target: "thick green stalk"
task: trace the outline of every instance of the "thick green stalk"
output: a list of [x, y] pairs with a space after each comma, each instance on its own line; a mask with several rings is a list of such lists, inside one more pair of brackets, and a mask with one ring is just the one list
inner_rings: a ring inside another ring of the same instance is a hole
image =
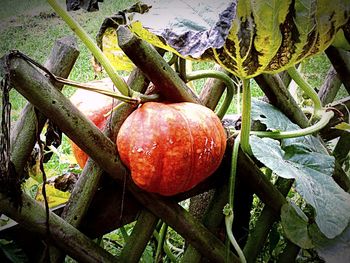
[[166, 223], [163, 223], [161, 228], [159, 232], [159, 236], [158, 243], [156, 251], [156, 262], [160, 262], [160, 258], [162, 253], [164, 244], [166, 237], [168, 227]]
[[[246, 260], [244, 255], [233, 234], [232, 232], [233, 214], [232, 212], [230, 215], [225, 216], [225, 220], [226, 230], [228, 237], [231, 243], [237, 252], [238, 255], [240, 259], [241, 263], [246, 263]], [[226, 261], [229, 262], [229, 260]]]
[[237, 169], [237, 165], [238, 155], [240, 143], [240, 139], [241, 138], [237, 137], [234, 142], [232, 153], [231, 166], [230, 176], [229, 181], [229, 204], [233, 210], [234, 204], [234, 194], [236, 178]]
[[69, 15], [67, 11], [58, 4], [56, 0], [47, 0], [47, 1], [55, 11], [66, 23], [72, 30], [81, 40], [92, 53], [95, 57], [101, 64], [104, 68], [111, 79], [113, 83], [120, 92], [123, 95], [127, 96], [131, 96], [130, 91], [127, 85], [119, 75], [118, 75], [106, 56], [104, 54], [97, 46], [92, 39], [76, 21]]
[[328, 111], [323, 114], [322, 115], [320, 120], [315, 124], [309, 127], [302, 129], [290, 131], [286, 131], [280, 132], [281, 131], [274, 132], [254, 131], [251, 132], [251, 135], [255, 135], [261, 137], [266, 137], [276, 139], [283, 139], [304, 136], [317, 132], [326, 126], [333, 117], [334, 116], [334, 112], [332, 111]]
[[[234, 205], [234, 194], [236, 177], [237, 169], [237, 165], [238, 155], [240, 142], [239, 136], [234, 142], [231, 163], [231, 169], [229, 181], [229, 201], [228, 205], [224, 207], [225, 220], [226, 230], [229, 240], [236, 250], [242, 263], [246, 263], [245, 257], [234, 236], [232, 230]], [[229, 244], [226, 244], [226, 252], [227, 262], [229, 258], [230, 247]]]
[[227, 111], [233, 98], [235, 87], [235, 85], [233, 81], [228, 75], [223, 72], [215, 70], [201, 70], [199, 71], [195, 71], [187, 74], [186, 77], [187, 81], [191, 81], [196, 79], [207, 78], [214, 78], [222, 80], [226, 85], [227, 87], [227, 93], [225, 97], [225, 99], [222, 105], [218, 111], [217, 112], [218, 117], [221, 119], [223, 118]]
[[248, 154], [251, 154], [251, 150], [249, 142], [250, 131], [251, 127], [251, 115], [250, 117], [251, 109], [251, 97], [250, 84], [250, 80], [248, 79], [243, 79], [243, 87], [242, 108], [242, 122], [241, 126], [240, 137], [241, 147], [244, 152]]
[[[169, 247], [166, 243], [163, 243], [163, 247], [164, 251], [169, 259], [170, 259], [170, 261], [174, 263], [179, 261], [177, 260], [178, 259], [174, 256]], [[153, 235], [157, 241], [158, 243], [160, 239], [158, 232], [155, 230], [153, 233]]]
[[315, 90], [302, 78], [300, 74], [294, 66], [287, 69], [288, 73], [291, 77], [313, 102], [314, 104], [314, 114], [316, 118], [322, 109], [322, 104]]

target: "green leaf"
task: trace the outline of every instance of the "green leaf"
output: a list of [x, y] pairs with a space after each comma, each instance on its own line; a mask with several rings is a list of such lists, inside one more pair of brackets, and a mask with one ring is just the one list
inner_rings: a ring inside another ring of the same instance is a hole
[[333, 239], [329, 239], [322, 234], [316, 225], [314, 224], [309, 227], [309, 232], [316, 249], [318, 255], [322, 258], [327, 262], [350, 262], [350, 224], [347, 227], [340, 235]]
[[250, 78], [263, 73], [277, 73], [290, 67], [308, 57], [322, 52], [331, 44], [337, 33], [347, 22], [350, 16], [350, 0], [334, 0], [330, 6], [327, 0], [300, 0], [290, 1], [267, 0], [253, 1], [245, 0], [223, 1], [211, 1], [201, 0], [197, 1], [183, 0], [179, 1], [165, 0], [148, 1], [152, 6], [149, 11], [141, 15], [125, 13], [125, 17], [131, 18], [128, 24], [134, 33], [154, 45], [176, 53], [186, 58], [205, 59], [213, 60], [235, 75], [244, 78]]
[[[252, 99], [251, 119], [254, 121], [258, 121], [266, 126], [266, 129], [270, 131], [290, 131], [300, 129], [300, 127], [289, 120], [279, 109], [268, 103], [256, 99]], [[313, 136], [305, 136], [296, 138], [284, 139], [282, 141], [282, 148], [284, 149], [290, 146], [297, 146], [297, 145], [301, 148], [305, 147], [308, 151], [317, 152], [323, 154], [328, 154], [326, 148], [319, 142], [321, 141]]]
[[288, 131], [292, 130], [301, 129], [297, 125], [291, 122], [280, 110], [268, 103], [256, 99], [252, 99], [251, 116], [252, 121], [258, 121], [265, 125], [267, 130], [272, 131]]
[[306, 249], [313, 248], [312, 240], [310, 238], [308, 232], [308, 226], [309, 222], [307, 217], [300, 208], [293, 203], [287, 203], [282, 206], [281, 211], [281, 223], [284, 231], [288, 239], [302, 248]]
[[[333, 157], [313, 152], [307, 152], [297, 146], [294, 150], [292, 145], [288, 148], [286, 152], [282, 149], [278, 141], [267, 138], [262, 139], [255, 136], [251, 136], [250, 142], [253, 153], [255, 157], [280, 177], [291, 179], [295, 178], [296, 188], [297, 192], [316, 210], [316, 222], [322, 232], [329, 238], [333, 238], [341, 233], [349, 223], [350, 219], [350, 195], [338, 186], [333, 179], [330, 174], [324, 174], [331, 170], [330, 163]], [[304, 153], [299, 156], [300, 151]]]

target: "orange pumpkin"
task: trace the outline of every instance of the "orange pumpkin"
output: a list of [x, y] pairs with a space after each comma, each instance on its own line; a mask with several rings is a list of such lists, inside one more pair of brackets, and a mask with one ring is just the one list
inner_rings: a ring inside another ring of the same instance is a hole
[[[70, 99], [73, 104], [83, 113], [101, 130], [104, 128], [108, 119], [107, 113], [117, 104], [117, 100], [113, 99], [110, 97], [93, 92], [84, 90], [79, 88], [72, 96]], [[74, 155], [79, 166], [82, 168], [84, 167], [88, 159], [88, 155], [79, 148], [74, 142], [70, 141], [72, 148], [73, 155]], [[101, 89], [113, 90], [113, 83], [108, 79], [103, 79], [90, 82], [88, 83]]]
[[218, 117], [209, 108], [193, 103], [165, 103], [149, 102], [142, 105], [127, 118], [121, 127], [117, 137], [117, 146], [122, 161], [130, 170], [133, 181], [141, 188], [147, 191], [169, 196], [189, 190], [212, 174], [219, 166], [223, 157], [226, 145], [226, 133]]

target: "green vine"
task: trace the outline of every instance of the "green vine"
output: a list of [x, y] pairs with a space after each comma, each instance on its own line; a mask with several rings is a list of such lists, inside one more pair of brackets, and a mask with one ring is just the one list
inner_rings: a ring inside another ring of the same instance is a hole
[[159, 236], [158, 243], [156, 251], [156, 261], [154, 262], [160, 262], [161, 260], [161, 252], [162, 254], [164, 244], [166, 237], [168, 226], [166, 223], [163, 223], [159, 232]]
[[309, 127], [302, 129], [290, 131], [282, 131], [284, 132], [278, 131], [270, 131], [266, 132], [262, 131], [253, 131], [249, 134], [254, 135], [261, 137], [266, 137], [274, 139], [283, 139], [299, 137], [309, 135], [317, 132], [326, 126], [329, 122], [334, 116], [334, 112], [332, 111], [326, 111], [321, 115], [321, 119], [315, 124]]
[[[237, 165], [238, 155], [240, 143], [240, 139], [241, 138], [237, 137], [234, 142], [232, 154], [231, 164], [231, 168], [229, 180], [229, 193], [228, 204], [224, 208], [223, 212], [225, 216], [225, 221], [226, 231], [229, 240], [237, 252], [240, 259], [242, 263], [245, 263], [246, 261], [245, 257], [232, 232], [232, 227], [234, 215], [233, 211], [234, 205], [234, 194], [236, 177], [237, 169]], [[226, 249], [226, 261], [229, 262], [230, 246], [231, 245], [227, 244]]]
[[242, 120], [240, 136], [241, 147], [244, 152], [250, 154], [251, 156], [251, 150], [249, 142], [250, 131], [251, 127], [251, 97], [250, 84], [250, 80], [248, 79], [243, 79], [243, 86], [242, 107]]
[[47, 0], [47, 1], [55, 11], [66, 23], [72, 30], [81, 40], [92, 53], [95, 57], [101, 64], [104, 68], [111, 79], [113, 83], [120, 92], [122, 94], [126, 96], [131, 96], [130, 91], [128, 86], [123, 80], [116, 72], [106, 56], [104, 54], [97, 46], [91, 38], [79, 24], [69, 15], [67, 11], [58, 4], [56, 0]]
[[[163, 242], [163, 248], [165, 253], [171, 262], [176, 263], [174, 262], [178, 262], [178, 261], [171, 251], [167, 244], [165, 243], [167, 242]], [[153, 235], [157, 241], [159, 245], [159, 243], [161, 238], [157, 231], [155, 230], [153, 233]]]
[[201, 70], [197, 71], [194, 71], [190, 73], [187, 73], [186, 78], [187, 81], [190, 81], [203, 78], [214, 78], [222, 80], [226, 85], [227, 87], [227, 92], [223, 103], [217, 112], [216, 111], [217, 115], [221, 120], [223, 118], [227, 111], [233, 98], [235, 88], [235, 84], [231, 78], [226, 74], [222, 72], [214, 70]]
[[[130, 103], [128, 100], [130, 99], [131, 103], [136, 103], [135, 102], [135, 98], [139, 103], [142, 102], [158, 100], [158, 96], [149, 96], [143, 95], [130, 89], [124, 81], [117, 73], [108, 59], [102, 51], [98, 47], [91, 38], [79, 24], [69, 15], [67, 11], [58, 4], [56, 0], [47, 0], [47, 1], [58, 15], [62, 18], [65, 22], [80, 39], [91, 52], [95, 58], [99, 61], [105, 70], [115, 86], [121, 94], [106, 93], [102, 90], [98, 89], [94, 89], [93, 91], [117, 98], [118, 96], [122, 98], [123, 101]], [[83, 86], [79, 88], [84, 88]]]
[[312, 116], [311, 120], [314, 118], [318, 119], [319, 118], [322, 111], [322, 103], [318, 96], [318, 95], [314, 89], [304, 80], [294, 65], [293, 67], [288, 68], [287, 72], [290, 76], [306, 94], [313, 102], [314, 106], [313, 118]]

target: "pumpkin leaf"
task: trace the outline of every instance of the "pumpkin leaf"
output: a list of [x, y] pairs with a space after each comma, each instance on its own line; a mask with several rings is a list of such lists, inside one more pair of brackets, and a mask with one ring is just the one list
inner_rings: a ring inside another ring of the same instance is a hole
[[308, 233], [308, 227], [309, 223], [307, 217], [300, 208], [293, 203], [287, 203], [282, 206], [281, 211], [281, 222], [284, 232], [289, 240], [296, 244], [302, 248], [307, 249], [313, 248], [313, 244], [311, 239]]
[[[188, 0], [183, 0], [177, 1], [169, 0], [155, 1], [149, 0], [143, 2], [151, 6], [149, 12], [142, 14], [135, 14], [133, 21], [138, 22], [136, 25], [130, 24], [131, 30], [142, 38], [145, 36], [148, 41], [152, 40], [158, 42], [152, 44], [164, 46], [164, 41], [174, 50], [183, 56], [190, 56], [194, 58], [198, 58], [202, 56], [207, 49], [214, 48], [222, 48], [230, 29], [232, 21], [235, 16], [235, 11], [236, 5], [235, 1], [231, 1], [219, 0], [215, 1], [199, 0], [194, 1]], [[162, 38], [150, 38], [151, 34]], [[142, 28], [150, 33], [141, 30]]]
[[[56, 207], [67, 202], [69, 198], [70, 194], [69, 192], [64, 192], [57, 189], [54, 186], [50, 185], [46, 185], [46, 194], [49, 207], [52, 208]], [[42, 184], [39, 188], [35, 198], [38, 202], [44, 203], [44, 197], [42, 193]]]
[[350, 132], [350, 124], [345, 122], [340, 122], [342, 123], [337, 124], [334, 128], [345, 131]]
[[266, 126], [266, 129], [270, 131], [286, 131], [300, 129], [297, 125], [293, 123], [277, 108], [270, 104], [257, 99], [252, 99], [251, 116], [252, 121], [258, 121]]
[[332, 171], [332, 167], [333, 157], [323, 154], [316, 153], [297, 146], [290, 145], [286, 150], [282, 149], [278, 141], [267, 138], [259, 138], [255, 136], [251, 136], [250, 142], [253, 153], [255, 157], [279, 176], [288, 179], [295, 179], [296, 187], [296, 191], [316, 210], [316, 222], [322, 232], [329, 238], [333, 238], [341, 233], [349, 223], [350, 219], [350, 195], [337, 185], [330, 174], [325, 173]]
[[333, 239], [329, 239], [324, 235], [320, 231], [316, 224], [312, 224], [309, 228], [309, 232], [316, 249], [318, 255], [322, 258], [327, 262], [350, 262], [350, 225], [348, 225], [346, 229], [338, 236]]
[[[258, 121], [266, 126], [266, 129], [270, 131], [288, 131], [300, 129], [300, 127], [292, 122], [277, 108], [270, 104], [260, 100], [256, 99], [252, 99], [251, 117], [253, 121]], [[303, 147], [309, 151], [316, 152], [323, 154], [327, 154], [327, 151], [317, 138], [313, 136], [301, 136], [303, 137], [291, 138], [282, 140], [282, 148], [286, 148], [291, 145], [296, 146], [303, 148]]]
[[[350, 0], [334, 0], [330, 6], [326, 0], [289, 0], [285, 1], [271, 0], [251, 1], [247, 0], [217, 1], [199, 0], [195, 1], [185, 0], [176, 1], [166, 0], [148, 0], [151, 6], [148, 12], [134, 13], [130, 15], [127, 10], [124, 16], [129, 18], [127, 24], [134, 33], [154, 45], [176, 53], [186, 58], [199, 59], [210, 59], [215, 61], [235, 75], [245, 78], [253, 77], [263, 73], [277, 73], [290, 67], [308, 57], [322, 52], [332, 43], [338, 31], [343, 30], [350, 16]], [[134, 12], [138, 9], [130, 8]]]
[[134, 65], [121, 49], [118, 44], [116, 32], [113, 28], [107, 28], [103, 35], [102, 40], [102, 48], [103, 52], [112, 64], [115, 69], [118, 70], [122, 70], [127, 71], [129, 72], [133, 70], [135, 66]]

